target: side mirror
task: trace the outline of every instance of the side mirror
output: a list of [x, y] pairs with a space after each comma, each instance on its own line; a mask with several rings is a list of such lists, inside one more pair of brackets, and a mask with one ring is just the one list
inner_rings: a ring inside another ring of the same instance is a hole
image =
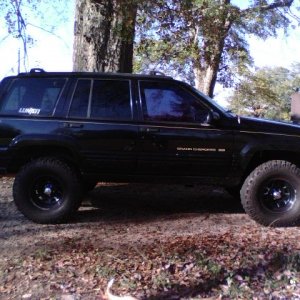
[[220, 117], [219, 113], [212, 111], [201, 111], [196, 114], [195, 119], [198, 122], [203, 125], [208, 125], [212, 124], [220, 119]]
[[220, 121], [220, 117], [219, 113], [213, 111], [209, 111], [207, 115], [207, 117], [204, 123], [207, 124], [212, 124], [218, 121], [219, 119]]
[[212, 111], [214, 112], [210, 112], [212, 113], [212, 117], [213, 121], [219, 121], [220, 119], [220, 114], [218, 112]]

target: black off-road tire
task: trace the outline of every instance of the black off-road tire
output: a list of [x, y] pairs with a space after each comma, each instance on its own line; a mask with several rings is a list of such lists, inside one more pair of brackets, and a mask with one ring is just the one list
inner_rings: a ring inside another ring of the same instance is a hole
[[16, 205], [21, 212], [29, 219], [35, 222], [44, 224], [49, 223], [58, 223], [66, 221], [73, 216], [81, 204], [82, 196], [82, 187], [78, 176], [75, 171], [63, 162], [55, 158], [47, 157], [49, 158], [41, 158], [33, 161], [24, 166], [16, 176], [13, 187], [13, 197]]
[[299, 224], [300, 220], [300, 169], [295, 165], [289, 162], [281, 160], [271, 160], [259, 166], [248, 176], [243, 185], [241, 191], [241, 199], [244, 209], [249, 216], [260, 224], [267, 226], [291, 226]]

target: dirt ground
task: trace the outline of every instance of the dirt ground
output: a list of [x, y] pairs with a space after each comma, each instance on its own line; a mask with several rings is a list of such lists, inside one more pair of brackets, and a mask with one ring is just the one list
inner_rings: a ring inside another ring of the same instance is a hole
[[[265, 228], [252, 221], [244, 212], [239, 202], [222, 189], [212, 187], [138, 184], [100, 184], [86, 196], [82, 206], [71, 223], [56, 225], [41, 225], [32, 223], [16, 210], [11, 195], [12, 179], [2, 178], [0, 194], [0, 299], [101, 299], [100, 293], [105, 287], [109, 279], [115, 277], [117, 282], [114, 291], [119, 294], [131, 294], [141, 299], [201, 299], [209, 296], [213, 299], [241, 299], [247, 295], [254, 299], [300, 299], [300, 253], [300, 232], [298, 227], [288, 228]], [[278, 279], [278, 285], [272, 286], [267, 275], [263, 285], [252, 280], [252, 276], [259, 278], [260, 267], [269, 272], [269, 264], [272, 268], [270, 274]], [[279, 254], [279, 267], [275, 268], [277, 261], [273, 258], [274, 251]], [[208, 281], [203, 282], [204, 276], [210, 276]], [[259, 264], [254, 260], [262, 260]], [[290, 285], [289, 291], [284, 289]], [[211, 279], [214, 274], [213, 285]], [[252, 293], [253, 288], [258, 290]]]
[[[200, 234], [208, 231], [214, 234], [220, 234], [229, 230], [240, 232], [240, 226], [248, 225], [253, 226], [258, 226], [245, 215], [241, 206], [237, 201], [221, 189], [211, 187], [193, 186], [132, 184], [98, 184], [95, 190], [87, 195], [79, 212], [70, 224], [50, 225], [40, 225], [27, 220], [16, 208], [12, 200], [12, 179], [4, 178], [2, 182], [0, 205], [0, 237], [3, 241], [0, 246], [0, 253], [10, 255], [15, 251], [15, 255], [19, 254], [25, 246], [31, 245], [35, 241], [46, 238], [45, 233], [49, 239], [60, 237], [72, 237], [77, 234], [78, 230], [86, 230], [87, 234], [94, 229], [101, 232], [106, 232], [105, 243], [115, 243], [133, 242], [150, 243], [158, 237], [169, 237], [180, 234]], [[144, 234], [151, 232], [150, 236]]]

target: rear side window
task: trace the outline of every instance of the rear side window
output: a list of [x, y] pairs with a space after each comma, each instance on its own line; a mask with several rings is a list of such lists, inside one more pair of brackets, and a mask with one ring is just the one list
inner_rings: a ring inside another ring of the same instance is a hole
[[74, 93], [69, 113], [69, 117], [80, 118], [86, 117], [91, 119], [112, 120], [127, 120], [131, 119], [131, 106], [130, 85], [128, 80], [87, 80], [83, 79], [78, 81]]
[[90, 95], [90, 91], [91, 81], [89, 80], [79, 80], [77, 83], [74, 93], [71, 107], [69, 112], [69, 116], [73, 117], [82, 118], [87, 116], [88, 110], [89, 99]]
[[95, 80], [93, 86], [92, 100], [91, 111], [91, 118], [107, 119], [116, 120], [123, 120], [130, 119], [131, 117], [130, 95], [129, 82], [127, 81], [105, 80]]
[[22, 78], [20, 79], [15, 79], [12, 84], [7, 93], [2, 100], [0, 105], [1, 105], [0, 113], [3, 114], [24, 115], [47, 116], [52, 115], [56, 104], [60, 96], [66, 81], [66, 79], [49, 78]]

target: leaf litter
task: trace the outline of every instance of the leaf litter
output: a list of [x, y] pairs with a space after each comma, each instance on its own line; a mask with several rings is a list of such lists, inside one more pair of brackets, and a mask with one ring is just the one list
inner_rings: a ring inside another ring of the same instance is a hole
[[[138, 299], [300, 299], [300, 236], [298, 227], [286, 228], [266, 228], [254, 223], [243, 212], [219, 212], [203, 210], [196, 206], [196, 211], [185, 211], [186, 205], [161, 212], [161, 205], [155, 204], [150, 210], [139, 207], [134, 211], [124, 213], [117, 205], [115, 210], [110, 207], [98, 208], [94, 211], [87, 206], [80, 212], [81, 216], [72, 223], [56, 225], [40, 225], [29, 222], [17, 212], [12, 202], [1, 203], [0, 222], [1, 227], [0, 292], [0, 299], [105, 299], [105, 291], [112, 277], [114, 282], [110, 289], [112, 294], [122, 296], [129, 295]], [[230, 197], [224, 193], [211, 193], [206, 196], [202, 189], [195, 188], [187, 193], [189, 197], [194, 193], [203, 197], [207, 204], [208, 200], [217, 202], [216, 198], [225, 201]], [[138, 185], [137, 189], [143, 190], [146, 205], [153, 205], [153, 189], [147, 194], [143, 185]], [[126, 198], [134, 197], [128, 191]], [[132, 205], [125, 200], [125, 207]], [[192, 207], [194, 203], [191, 199], [188, 204]], [[102, 190], [94, 192], [99, 196]], [[165, 196], [161, 191], [156, 193]], [[117, 192], [115, 200], [120, 196]]]

